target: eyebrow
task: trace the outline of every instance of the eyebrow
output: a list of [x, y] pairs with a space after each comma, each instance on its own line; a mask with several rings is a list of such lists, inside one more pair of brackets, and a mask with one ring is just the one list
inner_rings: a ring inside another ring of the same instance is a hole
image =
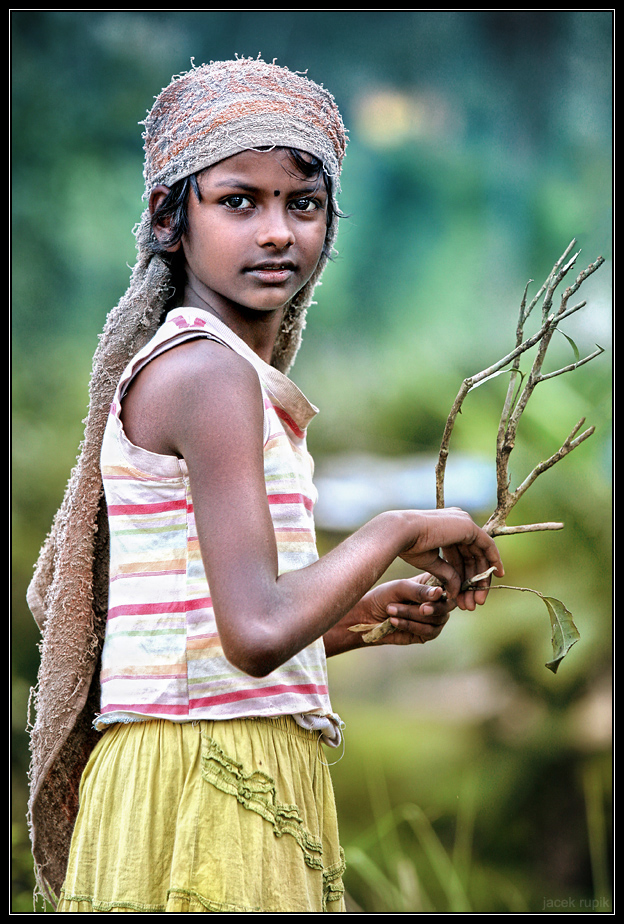
[[[257, 193], [262, 191], [259, 187], [252, 185], [235, 177], [225, 178], [214, 182], [214, 188], [233, 188], [250, 193]], [[289, 195], [298, 195], [314, 193], [319, 191], [324, 192], [325, 188], [323, 184], [314, 183], [303, 186], [298, 189], [290, 191]]]
[[216, 188], [225, 188], [234, 187], [249, 192], [258, 192], [258, 187], [253, 186], [235, 178], [226, 178], [222, 180], [213, 182]]

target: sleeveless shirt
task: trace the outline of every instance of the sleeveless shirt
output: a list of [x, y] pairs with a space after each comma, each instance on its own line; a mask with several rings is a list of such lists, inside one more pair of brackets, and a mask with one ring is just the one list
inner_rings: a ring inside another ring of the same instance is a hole
[[340, 739], [340, 720], [332, 712], [328, 691], [324, 644], [321, 637], [264, 678], [253, 678], [231, 665], [223, 655], [196, 531], [187, 467], [183, 458], [152, 453], [131, 443], [124, 432], [120, 415], [122, 399], [132, 379], [151, 359], [185, 341], [202, 335], [222, 343], [247, 359], [258, 372], [264, 403], [264, 471], [268, 502], [277, 544], [279, 574], [307, 566], [318, 559], [313, 514], [316, 491], [312, 481], [313, 465], [306, 444], [306, 427], [318, 411], [290, 379], [262, 360], [220, 320], [203, 310], [183, 308], [171, 311], [155, 336], [133, 359], [121, 377], [110, 411], [101, 450], [101, 465], [110, 529], [110, 573], [109, 606], [101, 669], [101, 711], [94, 724], [99, 730], [114, 722], [164, 718], [174, 721], [292, 715], [305, 727], [318, 727], [336, 745]]

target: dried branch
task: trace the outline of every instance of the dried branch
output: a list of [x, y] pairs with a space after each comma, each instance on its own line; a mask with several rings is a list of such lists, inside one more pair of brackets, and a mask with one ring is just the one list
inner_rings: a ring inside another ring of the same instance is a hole
[[[537, 385], [578, 368], [594, 359], [604, 351], [601, 347], [582, 359], [571, 340], [577, 358], [575, 362], [547, 374], [542, 371], [548, 348], [561, 322], [585, 306], [585, 302], [569, 307], [569, 300], [582, 283], [605, 262], [601, 257], [581, 272], [563, 294], [557, 309], [553, 311], [553, 299], [557, 289], [578, 258], [578, 253], [567, 259], [576, 241], [572, 241], [532, 300], [526, 304], [531, 279], [526, 285], [520, 305], [514, 349], [494, 364], [463, 381], [447, 419], [436, 466], [436, 504], [438, 508], [444, 507], [444, 479], [451, 437], [457, 417], [469, 392], [494, 377], [504, 373], [510, 377], [497, 432], [496, 453], [497, 505], [483, 528], [492, 536], [562, 529], [564, 524], [557, 522], [545, 522], [516, 526], [507, 526], [506, 520], [514, 506], [543, 472], [551, 468], [593, 434], [595, 428], [591, 427], [580, 433], [585, 419], [579, 421], [557, 451], [536, 466], [514, 491], [510, 491], [509, 460], [514, 447], [519, 421]], [[529, 588], [498, 584], [489, 588], [531, 592], [542, 599], [549, 613], [552, 631], [553, 658], [545, 665], [555, 674], [561, 661], [580, 636], [570, 613], [561, 601]], [[377, 625], [362, 624], [351, 627], [351, 631], [361, 633], [364, 643], [377, 643], [396, 630], [389, 617]], [[525, 338], [525, 324], [541, 298], [542, 302], [542, 322], [536, 333]], [[462, 591], [478, 588], [492, 574], [494, 567], [462, 584]], [[520, 359], [533, 347], [538, 347], [528, 376], [520, 371]], [[438, 578], [430, 576], [426, 582], [431, 585], [441, 585]]]
[[[577, 275], [576, 280], [563, 291], [557, 310], [552, 310], [555, 292], [578, 258], [579, 252], [568, 258], [576, 242], [573, 240], [557, 262], [546, 280], [531, 301], [527, 304], [528, 291], [532, 280], [527, 283], [521, 302], [516, 330], [516, 344], [512, 351], [489, 367], [463, 381], [447, 419], [442, 439], [436, 470], [436, 504], [438, 508], [444, 507], [444, 479], [451, 437], [457, 417], [469, 392], [495, 376], [506, 372], [510, 377], [497, 432], [496, 457], [497, 505], [484, 527], [490, 535], [495, 536], [532, 531], [560, 529], [564, 524], [549, 522], [510, 527], [506, 525], [507, 518], [515, 505], [538, 476], [550, 468], [593, 434], [592, 426], [577, 436], [585, 420], [577, 424], [557, 452], [536, 466], [515, 491], [510, 491], [509, 461], [515, 442], [519, 422], [537, 385], [554, 377], [576, 369], [600, 355], [604, 351], [600, 346], [589, 355], [553, 372], [542, 373], [544, 362], [553, 336], [561, 322], [585, 306], [585, 301], [569, 308], [569, 301], [584, 281], [601, 266], [605, 259], [600, 257]], [[526, 322], [541, 299], [542, 324], [534, 334], [525, 338]], [[520, 359], [533, 347], [537, 347], [531, 368], [527, 376], [520, 372]]]

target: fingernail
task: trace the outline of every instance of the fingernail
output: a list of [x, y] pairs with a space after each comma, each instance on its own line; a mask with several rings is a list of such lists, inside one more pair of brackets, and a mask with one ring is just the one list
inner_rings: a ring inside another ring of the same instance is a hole
[[398, 611], [396, 606], [392, 605], [388, 605], [386, 609], [387, 614], [391, 616], [393, 616], [397, 615]]

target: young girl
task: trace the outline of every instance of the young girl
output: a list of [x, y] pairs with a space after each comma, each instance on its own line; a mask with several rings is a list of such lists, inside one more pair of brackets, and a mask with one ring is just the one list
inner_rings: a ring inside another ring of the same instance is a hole
[[[491, 567], [504, 574], [495, 543], [460, 509], [391, 511], [376, 517], [321, 560], [316, 553], [313, 513], [315, 495], [305, 430], [317, 411], [286, 375], [295, 357], [312, 293], [332, 250], [338, 223], [336, 196], [347, 137], [333, 97], [305, 77], [260, 60], [241, 59], [194, 68], [162, 90], [145, 123], [146, 209], [137, 232], [138, 258], [129, 290], [109, 318], [94, 361], [90, 408], [82, 451], [29, 591], [30, 606], [43, 629], [42, 660], [32, 741], [30, 824], [39, 885], [63, 912], [344, 912], [343, 868], [332, 790], [319, 742], [339, 747], [343, 729], [327, 694], [326, 657], [366, 644], [350, 627], [392, 619], [394, 630], [382, 643], [405, 644], [436, 638], [454, 606], [471, 609], [485, 601], [488, 581], [462, 594], [461, 584]], [[425, 573], [415, 579], [376, 583], [397, 556]], [[431, 574], [445, 586], [427, 586]]]

